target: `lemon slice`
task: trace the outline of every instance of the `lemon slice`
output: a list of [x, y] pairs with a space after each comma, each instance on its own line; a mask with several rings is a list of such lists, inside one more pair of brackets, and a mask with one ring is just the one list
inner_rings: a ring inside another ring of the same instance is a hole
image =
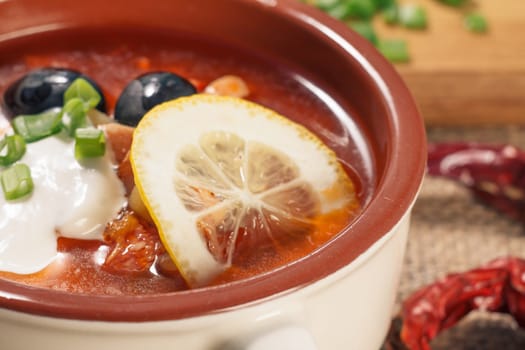
[[131, 160], [137, 188], [158, 229], [163, 244], [190, 286], [195, 287], [204, 285], [230, 266], [238, 254], [255, 246], [276, 244], [284, 237], [307, 235], [315, 224], [316, 217], [344, 207], [356, 202], [353, 184], [337, 161], [335, 154], [307, 129], [266, 108], [238, 98], [207, 95], [202, 94], [177, 99], [160, 105], [148, 112], [135, 130], [131, 152]]

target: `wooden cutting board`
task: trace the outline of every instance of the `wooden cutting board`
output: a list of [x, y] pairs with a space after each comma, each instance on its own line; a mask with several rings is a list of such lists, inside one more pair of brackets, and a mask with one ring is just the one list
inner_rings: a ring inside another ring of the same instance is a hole
[[381, 38], [401, 38], [407, 40], [411, 56], [411, 63], [395, 65], [411, 90], [428, 125], [470, 125], [515, 123], [525, 125], [525, 0], [476, 0], [478, 12], [484, 14], [489, 24], [489, 33], [481, 35], [469, 32], [463, 26], [463, 13], [456, 8], [446, 6], [435, 0], [409, 0], [404, 3], [420, 3], [427, 11], [429, 26], [427, 30], [417, 31], [396, 27], [388, 27], [378, 15], [375, 25]]

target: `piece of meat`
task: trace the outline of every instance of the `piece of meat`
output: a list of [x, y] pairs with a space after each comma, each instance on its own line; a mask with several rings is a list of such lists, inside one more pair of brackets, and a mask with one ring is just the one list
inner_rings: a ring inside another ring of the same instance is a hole
[[119, 164], [124, 161], [131, 147], [133, 136], [134, 128], [132, 127], [116, 123], [110, 123], [102, 126], [106, 136], [106, 138], [113, 151], [115, 157], [115, 161]]

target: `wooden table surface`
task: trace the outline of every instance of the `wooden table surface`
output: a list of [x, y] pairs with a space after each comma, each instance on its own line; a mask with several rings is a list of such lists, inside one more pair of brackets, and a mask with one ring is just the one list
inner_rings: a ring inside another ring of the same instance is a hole
[[444, 5], [436, 0], [407, 0], [400, 3], [418, 3], [424, 6], [427, 11], [429, 27], [421, 32], [397, 27], [388, 27], [378, 15], [375, 25], [382, 38], [402, 38], [408, 41], [411, 58], [409, 63], [396, 65], [411, 90], [428, 125], [469, 125], [515, 123], [525, 125], [525, 0], [474, 0], [478, 11], [486, 16], [489, 24], [489, 32], [485, 34], [478, 34], [467, 31], [463, 26], [463, 11]]

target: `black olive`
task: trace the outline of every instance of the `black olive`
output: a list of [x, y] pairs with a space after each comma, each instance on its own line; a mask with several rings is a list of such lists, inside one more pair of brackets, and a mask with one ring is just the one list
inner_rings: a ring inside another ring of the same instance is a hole
[[105, 101], [100, 87], [89, 78], [76, 71], [63, 68], [42, 68], [30, 72], [9, 86], [4, 94], [4, 106], [8, 114], [12, 116], [23, 114], [37, 114], [53, 107], [61, 107], [63, 104], [63, 95], [65, 91], [75, 79], [82, 77], [92, 84], [101, 96], [101, 100], [96, 107], [100, 111], [105, 112]]
[[131, 126], [136, 126], [145, 113], [157, 105], [164, 102], [184, 96], [188, 96], [196, 93], [195, 87], [187, 80], [175, 74], [168, 72], [154, 72], [142, 75], [130, 82], [125, 88], [117, 101], [115, 111], [115, 119], [121, 123]]

